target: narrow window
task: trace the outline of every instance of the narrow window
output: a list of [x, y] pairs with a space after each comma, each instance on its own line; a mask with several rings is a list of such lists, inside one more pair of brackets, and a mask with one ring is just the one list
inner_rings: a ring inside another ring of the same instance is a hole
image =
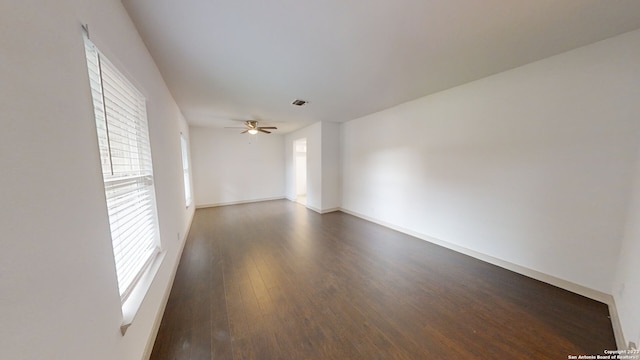
[[182, 154], [183, 176], [184, 182], [185, 200], [186, 206], [188, 207], [192, 204], [192, 199], [190, 182], [189, 169], [189, 162], [187, 142], [183, 134], [181, 134], [181, 150]]
[[146, 101], [143, 95], [102, 55], [91, 41], [85, 37], [85, 47], [97, 132], [107, 206], [120, 296], [123, 304], [131, 293], [139, 279], [160, 252], [160, 246], [153, 172], [146, 112]]

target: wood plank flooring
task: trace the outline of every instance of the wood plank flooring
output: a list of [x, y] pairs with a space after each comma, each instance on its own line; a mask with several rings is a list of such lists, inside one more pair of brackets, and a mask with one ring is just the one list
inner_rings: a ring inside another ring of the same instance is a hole
[[594, 355], [616, 346], [606, 305], [340, 212], [319, 215], [287, 199], [197, 210], [155, 344], [151, 359], [549, 359], [567, 359], [568, 355]]

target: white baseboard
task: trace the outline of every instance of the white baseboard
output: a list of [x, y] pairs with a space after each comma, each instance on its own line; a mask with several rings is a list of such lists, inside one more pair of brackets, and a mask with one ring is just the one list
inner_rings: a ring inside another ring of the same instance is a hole
[[485, 254], [423, 234], [383, 221], [352, 211], [343, 208], [339, 208], [340, 211], [409, 235], [469, 256], [546, 283], [603, 303], [608, 305], [611, 321], [618, 349], [627, 349], [618, 315], [613, 296], [609, 294], [593, 289], [544, 273]]
[[204, 204], [196, 205], [196, 209], [225, 206], [242, 204], [259, 202], [284, 199], [287, 197], [281, 196], [277, 197], [261, 198], [255, 199], [245, 200], [225, 202], [222, 202], [210, 204]]
[[[309, 205], [307, 204], [303, 206], [307, 207], [306, 208], [311, 210], [315, 212], [320, 214], [324, 214], [337, 211], [341, 211], [341, 208], [339, 207], [330, 208], [324, 209], [320, 209]], [[288, 199], [290, 200], [294, 202], [296, 201], [294, 200]]]
[[611, 297], [611, 302], [606, 304], [609, 306], [610, 319], [612, 324], [618, 350], [628, 350], [627, 342], [626, 342], [625, 338], [620, 321], [620, 320], [615, 302], [615, 298]]
[[319, 209], [312, 206], [306, 205], [307, 208], [311, 210], [320, 214], [325, 214], [327, 213], [336, 211], [340, 211], [340, 208], [339, 208]]
[[172, 269], [169, 283], [163, 295], [160, 306], [157, 312], [152, 329], [146, 344], [142, 359], [149, 360], [151, 356], [152, 352], [166, 307], [175, 279], [180, 261], [193, 220], [195, 213], [195, 211], [191, 213], [186, 230], [183, 234], [182, 239], [180, 239], [181, 243], [177, 256], [177, 260]]

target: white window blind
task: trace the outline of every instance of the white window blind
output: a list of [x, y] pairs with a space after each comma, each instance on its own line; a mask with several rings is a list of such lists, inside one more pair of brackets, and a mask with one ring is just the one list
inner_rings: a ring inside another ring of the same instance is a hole
[[159, 252], [159, 236], [152, 165], [146, 111], [146, 102], [144, 97], [98, 50], [90, 40], [85, 37], [85, 46], [96, 124], [108, 213], [120, 295], [123, 303], [135, 286], [137, 281]]
[[190, 183], [189, 168], [189, 163], [187, 143], [185, 138], [183, 134], [181, 134], [181, 148], [182, 156], [183, 172], [185, 196], [186, 207], [190, 206], [192, 199]]

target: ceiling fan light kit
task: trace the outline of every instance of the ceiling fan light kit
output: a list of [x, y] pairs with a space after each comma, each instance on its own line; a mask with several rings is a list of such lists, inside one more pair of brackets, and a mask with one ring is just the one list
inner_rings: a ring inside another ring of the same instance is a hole
[[[277, 127], [269, 126], [264, 127], [260, 126], [258, 126], [258, 121], [254, 120], [248, 120], [244, 122], [245, 128], [239, 128], [242, 129], [246, 129], [240, 133], [242, 134], [247, 133], [254, 135], [260, 132], [268, 134], [272, 134], [270, 133], [272, 132], [267, 130], [273, 130], [277, 129]], [[236, 128], [234, 127], [226, 127], [229, 128]]]

